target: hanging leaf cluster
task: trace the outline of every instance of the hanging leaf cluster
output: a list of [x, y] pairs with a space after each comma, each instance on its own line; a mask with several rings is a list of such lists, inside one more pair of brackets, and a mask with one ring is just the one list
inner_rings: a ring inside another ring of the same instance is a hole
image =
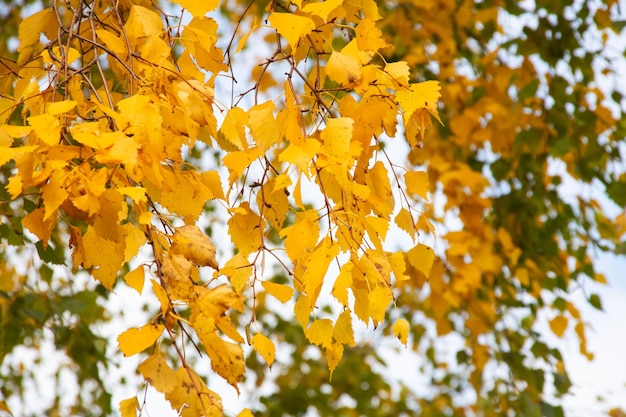
[[[176, 0], [177, 6], [156, 6], [148, 1], [92, 2], [77, 0], [54, 4], [21, 20], [15, 61], [4, 60], [0, 88], [0, 162], [6, 174], [6, 207], [22, 206], [21, 226], [31, 234], [44, 253], [51, 250], [76, 271], [85, 271], [109, 291], [122, 280], [140, 294], [151, 290], [161, 307], [148, 324], [122, 332], [116, 341], [125, 357], [149, 351], [137, 371], [183, 415], [222, 415], [221, 401], [186, 360], [185, 349], [193, 346], [210, 361], [212, 370], [236, 389], [245, 372], [243, 344], [249, 343], [271, 367], [277, 353], [271, 336], [254, 326], [255, 293], [263, 290], [282, 303], [291, 303], [308, 340], [324, 349], [332, 375], [347, 346], [354, 346], [353, 319], [376, 326], [385, 320], [398, 282], [429, 275], [435, 259], [434, 251], [419, 240], [418, 230], [432, 231], [429, 220], [421, 214], [431, 188], [426, 172], [403, 169], [386, 150], [381, 137], [390, 137], [416, 149], [433, 118], [438, 120], [439, 82], [413, 82], [407, 62], [384, 60], [381, 51], [390, 47], [378, 26], [381, 18], [375, 1], [271, 2], [246, 30], [236, 27], [228, 45], [223, 45], [220, 23], [208, 15], [220, 2]], [[237, 56], [263, 37], [272, 52], [252, 70], [254, 86], [230, 102], [218, 93], [224, 79], [236, 82]], [[409, 234], [414, 246], [405, 252], [386, 244], [392, 223]], [[226, 216], [213, 218], [228, 232], [223, 237], [209, 236], [201, 214], [219, 209]], [[320, 297], [333, 296], [341, 308], [338, 315], [322, 317], [315, 312]], [[216, 168], [202, 171], [191, 162], [193, 154], [218, 154]], [[288, 279], [281, 283], [271, 281], [266, 263], [280, 265]], [[406, 345], [409, 324], [404, 318], [394, 323], [394, 334]], [[134, 415], [138, 400], [133, 396], [119, 405], [123, 417]], [[230, 316], [236, 314], [252, 316], [245, 333]], [[177, 367], [164, 354], [166, 339], [179, 358]], [[275, 100], [258, 101], [274, 90]], [[18, 282], [4, 290], [18, 291]], [[405, 135], [397, 134], [400, 119]]]

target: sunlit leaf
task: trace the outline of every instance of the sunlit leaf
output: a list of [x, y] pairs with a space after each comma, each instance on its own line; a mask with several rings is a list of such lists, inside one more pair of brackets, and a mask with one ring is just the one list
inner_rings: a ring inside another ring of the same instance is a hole
[[162, 324], [147, 324], [139, 328], [132, 328], [120, 334], [117, 339], [120, 350], [124, 353], [125, 356], [131, 356], [143, 351], [144, 350], [153, 345], [160, 336], [164, 328]]

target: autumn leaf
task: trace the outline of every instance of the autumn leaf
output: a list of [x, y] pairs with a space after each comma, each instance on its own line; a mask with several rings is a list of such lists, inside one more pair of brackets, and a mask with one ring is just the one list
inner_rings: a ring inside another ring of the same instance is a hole
[[155, 351], [155, 352], [139, 365], [138, 369], [146, 381], [159, 392], [167, 394], [174, 391], [178, 382], [175, 371], [168, 365], [160, 351]]
[[422, 171], [418, 172], [414, 171], [409, 171], [405, 173], [405, 179], [406, 187], [407, 191], [411, 194], [415, 194], [419, 196], [425, 200], [428, 200], [429, 182], [428, 176], [427, 172]]
[[305, 332], [307, 339], [312, 343], [319, 345], [323, 347], [328, 347], [331, 345], [333, 332], [333, 322], [329, 319], [320, 319], [314, 321], [311, 325]]
[[124, 353], [124, 356], [131, 356], [143, 351], [144, 350], [153, 345], [160, 336], [164, 328], [162, 324], [147, 324], [139, 328], [132, 328], [120, 334], [117, 339], [120, 350]]
[[261, 245], [261, 230], [260, 232], [261, 219], [258, 214], [251, 210], [248, 203], [244, 202], [238, 207], [231, 210], [232, 215], [228, 222], [229, 230], [229, 234], [233, 242], [239, 251], [245, 256], [259, 249]]
[[208, 0], [200, 2], [195, 1], [191, 0], [173, 0], [177, 3], [182, 7], [190, 12], [194, 16], [203, 16], [207, 13], [213, 10], [219, 6], [220, 2], [216, 0]]
[[313, 20], [305, 16], [301, 16], [290, 13], [285, 13], [273, 12], [269, 15], [268, 20], [271, 26], [276, 29], [279, 34], [284, 37], [290, 45], [292, 49], [295, 49], [302, 38], [308, 34], [315, 28], [315, 24]]
[[119, 405], [119, 409], [121, 417], [136, 417], [137, 413], [137, 410], [139, 410], [139, 403], [136, 397], [132, 397], [127, 399], [120, 401]]
[[176, 228], [172, 241], [171, 251], [184, 256], [190, 261], [199, 266], [209, 266], [218, 270], [218, 264], [215, 257], [216, 253], [215, 247], [209, 238], [195, 225], [187, 225]]
[[549, 324], [552, 331], [555, 335], [562, 338], [568, 325], [568, 321], [566, 317], [559, 315], [549, 321]]
[[144, 267], [142, 264], [128, 273], [124, 275], [124, 280], [130, 287], [134, 289], [141, 295], [143, 288], [145, 280]]
[[406, 347], [408, 342], [409, 328], [409, 324], [407, 320], [400, 318], [395, 321], [392, 328], [394, 334]]
[[257, 333], [252, 337], [251, 342], [253, 347], [264, 359], [267, 363], [270, 368], [274, 362], [275, 358], [275, 345], [271, 340], [261, 333]]
[[285, 303], [290, 300], [293, 296], [294, 292], [293, 288], [286, 285], [273, 283], [274, 282], [264, 281], [261, 284], [266, 291], [270, 294], [277, 298], [277, 299], [283, 303]]

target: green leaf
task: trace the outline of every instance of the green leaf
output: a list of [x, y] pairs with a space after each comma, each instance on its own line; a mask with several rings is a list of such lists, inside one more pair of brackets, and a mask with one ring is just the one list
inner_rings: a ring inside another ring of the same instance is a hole
[[608, 185], [606, 189], [608, 195], [617, 205], [622, 206], [626, 206], [626, 182], [620, 182], [615, 182]]
[[601, 300], [598, 294], [591, 294], [588, 299], [588, 302], [595, 308], [601, 311], [603, 311]]
[[48, 244], [46, 248], [43, 247], [43, 243], [39, 240], [35, 245], [40, 258], [43, 262], [50, 263], [56, 265], [66, 265], [65, 261], [63, 258], [53, 246], [52, 244]]

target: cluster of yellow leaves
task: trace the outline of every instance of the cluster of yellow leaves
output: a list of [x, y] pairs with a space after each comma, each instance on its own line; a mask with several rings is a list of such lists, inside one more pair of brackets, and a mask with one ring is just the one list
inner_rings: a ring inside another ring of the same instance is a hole
[[[408, 172], [400, 177], [392, 166], [381, 161], [380, 135], [395, 136], [398, 113], [402, 115], [409, 145], [414, 147], [437, 111], [438, 82], [411, 83], [407, 62], [384, 63], [377, 59], [380, 49], [388, 47], [376, 23], [380, 18], [374, 0], [293, 1], [293, 10], [269, 10], [268, 23], [288, 45], [277, 44], [278, 57], [291, 63], [293, 74], [300, 74], [305, 89], [298, 90], [289, 75], [283, 82], [284, 104], [268, 101], [247, 108], [225, 108], [214, 99], [214, 77], [229, 68], [216, 44], [218, 23], [205, 15], [220, 3], [176, 0], [193, 18], [176, 30], [163, 24], [167, 19], [147, 2], [122, 2], [112, 7], [98, 4], [87, 12], [89, 24], [72, 25], [84, 17], [71, 7], [44, 10], [25, 19], [20, 27], [19, 63], [30, 62], [17, 70], [9, 91], [2, 91], [4, 109], [20, 108], [21, 125], [9, 123], [10, 110], [0, 116], [0, 165], [13, 160], [15, 169], [7, 188], [13, 198], [37, 196], [37, 208], [25, 216], [22, 224], [46, 245], [59, 222], [67, 224], [74, 268], [82, 266], [107, 288], [112, 289], [122, 268], [148, 243], [155, 262], [138, 266], [123, 277], [127, 284], [141, 293], [144, 287], [146, 266], [150, 266], [150, 284], [162, 307], [155, 319], [141, 328], [124, 331], [118, 338], [120, 350], [129, 357], [152, 347], [152, 354], [140, 365], [139, 372], [184, 415], [220, 415], [221, 401], [186, 363], [174, 371], [162, 355], [159, 341], [165, 331], [175, 345], [175, 326], [192, 328], [211, 362], [212, 369], [236, 388], [244, 373], [243, 338], [227, 312], [244, 312], [245, 291], [256, 284], [259, 254], [273, 251], [267, 241], [272, 230], [284, 241], [284, 265], [293, 281], [287, 285], [262, 280], [262, 288], [281, 302], [289, 302], [297, 292], [294, 311], [309, 340], [325, 349], [331, 372], [342, 357], [344, 345], [355, 345], [352, 317], [376, 325], [384, 320], [393, 299], [395, 282], [428, 277], [435, 258], [432, 249], [418, 242], [418, 230], [430, 226], [410, 204], [408, 196], [428, 200], [429, 180], [425, 172]], [[218, 263], [214, 244], [195, 223], [211, 199], [228, 208], [228, 234], [236, 252], [233, 257]], [[222, 161], [229, 173], [226, 194], [218, 171], [201, 172], [186, 164], [182, 149], [199, 141], [223, 153]], [[343, 309], [338, 319], [312, 317], [332, 263], [345, 257], [331, 291]], [[386, 250], [385, 243], [392, 220], [416, 242], [408, 252]], [[271, 367], [276, 347], [268, 337], [258, 332], [248, 341]], [[261, 177], [249, 185], [255, 198], [243, 199], [243, 189], [254, 165], [263, 169]], [[99, 85], [83, 74], [82, 64], [111, 77]], [[393, 333], [407, 345], [409, 323], [398, 319]], [[138, 403], [131, 398], [120, 405], [122, 416], [133, 415]], [[212, 286], [202, 282], [200, 268], [214, 268]], [[306, 57], [319, 63], [305, 75], [301, 63]], [[349, 30], [349, 40], [336, 42], [336, 30]], [[404, 205], [397, 203], [393, 187], [404, 189]], [[176, 311], [182, 307], [189, 309], [189, 317], [183, 320]], [[38, 36], [42, 31], [50, 41], [43, 49]], [[182, 219], [185, 225], [175, 228], [174, 218]], [[249, 32], [241, 39], [240, 48], [244, 48]], [[213, 284], [225, 277], [228, 283]]]

